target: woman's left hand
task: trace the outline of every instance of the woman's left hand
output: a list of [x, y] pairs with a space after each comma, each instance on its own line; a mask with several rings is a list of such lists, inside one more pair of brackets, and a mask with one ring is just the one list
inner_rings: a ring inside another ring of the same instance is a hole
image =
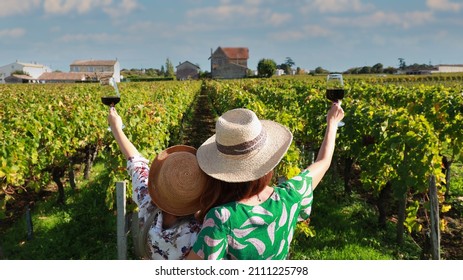
[[112, 130], [117, 129], [122, 129], [122, 120], [120, 116], [118, 114], [114, 106], [111, 106], [109, 110], [108, 121], [109, 124]]

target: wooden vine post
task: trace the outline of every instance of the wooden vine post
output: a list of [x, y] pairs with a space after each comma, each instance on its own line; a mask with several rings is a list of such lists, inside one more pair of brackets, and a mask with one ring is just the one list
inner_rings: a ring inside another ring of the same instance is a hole
[[440, 232], [439, 209], [439, 205], [436, 184], [434, 175], [430, 176], [429, 185], [430, 207], [431, 241], [431, 252], [433, 260], [440, 260]]
[[123, 182], [116, 182], [117, 216], [117, 236], [118, 260], [127, 260], [127, 242], [126, 219], [126, 182], [122, 181]]

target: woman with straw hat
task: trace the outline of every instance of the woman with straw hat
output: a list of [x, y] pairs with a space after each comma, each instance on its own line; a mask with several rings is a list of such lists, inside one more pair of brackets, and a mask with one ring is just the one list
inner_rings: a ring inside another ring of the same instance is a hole
[[196, 157], [196, 149], [192, 147], [183, 145], [172, 146], [158, 154], [150, 166], [147, 159], [140, 155], [135, 147], [126, 136], [122, 129], [122, 121], [115, 108], [111, 106], [108, 118], [112, 133], [120, 149], [127, 161], [127, 170], [132, 179], [133, 200], [137, 203], [139, 210], [138, 216], [142, 230], [136, 246], [141, 257], [153, 259], [184, 259], [189, 252], [196, 239], [202, 224], [196, 219], [195, 214], [200, 209], [199, 198], [207, 182], [207, 175], [199, 168]]
[[281, 161], [292, 141], [292, 133], [285, 127], [273, 121], [258, 119], [254, 112], [246, 109], [234, 109], [226, 112], [216, 121], [216, 133], [202, 144], [196, 153], [200, 169], [213, 178], [201, 199], [202, 205], [201, 213], [207, 213], [203, 219], [202, 229], [188, 259], [286, 259], [296, 223], [309, 218], [313, 197], [313, 191], [329, 168], [334, 151], [338, 122], [345, 116], [342, 109], [336, 102], [330, 109], [327, 116], [327, 129], [316, 161], [305, 169], [297, 176], [275, 187], [269, 187], [275, 166]]

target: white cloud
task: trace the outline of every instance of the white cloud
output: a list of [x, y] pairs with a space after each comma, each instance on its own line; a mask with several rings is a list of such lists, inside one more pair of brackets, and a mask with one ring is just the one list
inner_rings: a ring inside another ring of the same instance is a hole
[[129, 13], [139, 7], [138, 0], [128, 0], [116, 1], [120, 3], [113, 3], [113, 0], [44, 0], [43, 6], [45, 14], [53, 14], [62, 15], [74, 13], [83, 14], [88, 13], [96, 9], [100, 9], [104, 12], [112, 17], [118, 17]]
[[178, 36], [179, 33], [188, 33], [190, 32], [205, 31], [200, 29], [195, 29], [197, 25], [190, 24], [184, 26], [185, 30], [180, 29], [179, 26], [172, 26], [162, 22], [156, 22], [148, 20], [143, 21], [139, 21], [132, 24], [121, 29], [126, 34], [130, 34], [132, 40], [136, 40], [142, 42], [155, 38], [172, 38]]
[[402, 26], [405, 28], [409, 28], [409, 27], [425, 25], [425, 24], [433, 22], [436, 20], [433, 13], [431, 12], [425, 11], [423, 12], [418, 11], [414, 12], [410, 12], [403, 14], [402, 21]]
[[304, 32], [310, 36], [311, 37], [326, 37], [330, 36], [333, 32], [330, 30], [324, 27], [316, 25], [308, 25], [303, 28]]
[[321, 26], [315, 25], [307, 25], [298, 30], [287, 30], [280, 32], [275, 32], [270, 35], [272, 40], [283, 41], [297, 41], [309, 38], [316, 38], [327, 37], [332, 36], [333, 32], [326, 28]]
[[156, 25], [154, 22], [147, 20], [143, 20], [145, 21], [139, 21], [132, 24], [124, 28], [128, 33], [136, 33], [136, 32], [140, 33], [144, 33], [151, 30], [157, 30]]
[[88, 13], [96, 9], [102, 10], [105, 13], [114, 18], [128, 14], [136, 9], [140, 7], [139, 0], [19, 0], [2, 0], [0, 8], [0, 17], [22, 14], [26, 14], [37, 9], [42, 8], [44, 13], [48, 15], [65, 15], [74, 13], [83, 14]]
[[14, 28], [12, 29], [6, 29], [0, 30], [0, 38], [4, 39], [5, 38], [18, 38], [24, 36], [26, 32], [26, 30], [22, 28]]
[[266, 22], [267, 23], [274, 26], [279, 26], [291, 20], [292, 19], [292, 15], [288, 13], [270, 13], [268, 17], [267, 15], [265, 20]]
[[44, 0], [43, 8], [46, 14], [67, 14], [76, 11], [80, 14], [86, 13], [92, 10], [93, 8], [98, 7], [105, 5], [111, 4], [112, 0]]
[[307, 0], [307, 2], [301, 10], [304, 13], [308, 13], [314, 10], [318, 12], [325, 13], [339, 13], [351, 11], [358, 12], [364, 12], [369, 11], [375, 7], [371, 4], [363, 4], [361, 0]]
[[280, 26], [290, 21], [293, 17], [292, 13], [276, 12], [271, 9], [261, 0], [244, 0], [244, 3], [240, 4], [229, 0], [221, 0], [218, 6], [212, 6], [194, 9], [187, 11], [186, 16], [190, 23], [205, 22], [230, 23], [230, 22], [248, 26], [259, 25], [264, 24], [274, 26]]
[[10, 16], [15, 15], [21, 14], [25, 14], [34, 9], [40, 5], [41, 0], [23, 0], [19, 1], [15, 0], [2, 0], [0, 11], [0, 17]]
[[256, 6], [247, 7], [243, 5], [233, 5], [225, 4], [220, 6], [214, 7], [208, 7], [196, 9], [191, 10], [187, 12], [187, 18], [200, 18], [202, 19], [207, 18], [220, 21], [232, 19], [237, 18], [238, 20], [241, 16], [250, 17], [254, 17], [259, 15], [260, 9]]
[[95, 33], [93, 34], [67, 34], [58, 38], [59, 43], [60, 42], [66, 43], [79, 42], [87, 42], [104, 43], [111, 42], [109, 43], [119, 42], [123, 39], [121, 36], [117, 35], [113, 35], [106, 33]]
[[[263, 0], [242, 0], [244, 1], [243, 5], [247, 6], [251, 5], [252, 6], [259, 6], [262, 2], [263, 4]], [[231, 5], [234, 1], [236, 4], [236, 1], [234, 0], [220, 0], [220, 5]]]
[[103, 10], [113, 18], [116, 18], [130, 13], [140, 7], [139, 3], [135, 0], [122, 0], [122, 1], [119, 5], [115, 6], [109, 5], [104, 6]]
[[455, 3], [448, 0], [427, 0], [426, 5], [433, 10], [446, 11], [452, 11], [457, 12], [463, 9], [463, 3]]
[[383, 25], [387, 25], [398, 26], [404, 28], [410, 28], [410, 27], [423, 25], [427, 23], [434, 22], [435, 20], [433, 13], [428, 11], [424, 12], [395, 13], [387, 13], [380, 11], [368, 15], [352, 18], [342, 17], [334, 17], [328, 18], [328, 22], [335, 25], [344, 26], [349, 26], [369, 28]]

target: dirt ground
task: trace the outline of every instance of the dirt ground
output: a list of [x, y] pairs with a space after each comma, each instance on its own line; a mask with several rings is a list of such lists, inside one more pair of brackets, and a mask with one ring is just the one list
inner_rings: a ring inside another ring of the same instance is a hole
[[463, 218], [459, 216], [459, 212], [450, 210], [450, 212], [443, 217], [447, 223], [447, 229], [443, 232], [441, 232], [441, 255], [442, 259], [453, 260], [463, 260]]
[[215, 128], [215, 119], [213, 110], [206, 94], [199, 95], [194, 109], [194, 113], [192, 117], [192, 121], [188, 122], [193, 126], [185, 126], [183, 129], [183, 144], [192, 146], [197, 148], [207, 139], [214, 134]]

